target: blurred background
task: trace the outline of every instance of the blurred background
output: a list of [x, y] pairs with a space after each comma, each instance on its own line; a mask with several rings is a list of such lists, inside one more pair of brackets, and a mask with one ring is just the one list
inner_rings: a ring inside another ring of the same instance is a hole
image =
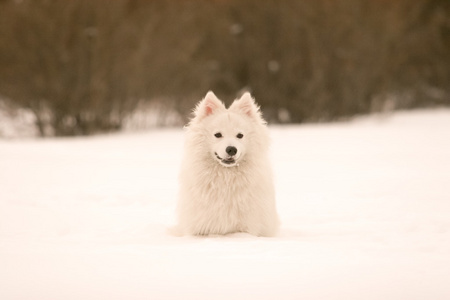
[[211, 89], [228, 104], [244, 90], [250, 90], [262, 108], [265, 118], [271, 123], [329, 122], [357, 115], [407, 109], [450, 105], [450, 1], [446, 0], [244, 0], [148, 0], [0, 0], [0, 137], [27, 135], [46, 136], [86, 135], [103, 132], [184, 124], [196, 102]]

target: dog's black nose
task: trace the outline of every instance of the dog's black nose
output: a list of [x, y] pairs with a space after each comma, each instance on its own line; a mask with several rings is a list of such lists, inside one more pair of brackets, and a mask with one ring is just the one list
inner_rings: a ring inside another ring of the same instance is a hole
[[232, 146], [228, 146], [226, 149], [226, 153], [230, 156], [234, 156], [237, 152], [237, 151], [236, 147]]

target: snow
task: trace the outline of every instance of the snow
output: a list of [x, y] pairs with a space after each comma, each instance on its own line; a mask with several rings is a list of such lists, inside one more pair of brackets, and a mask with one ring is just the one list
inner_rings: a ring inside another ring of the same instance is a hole
[[280, 234], [274, 238], [259, 238], [242, 233], [219, 237], [175, 237], [168, 234], [168, 228], [174, 224], [178, 174], [183, 136], [182, 129], [162, 129], [144, 133], [122, 134], [83, 138], [32, 140], [0, 140], [0, 299], [321, 299], [450, 299], [450, 109], [399, 112], [387, 117], [364, 117], [345, 123], [276, 127], [271, 127], [273, 165], [275, 169], [278, 207], [282, 223]]
[[24, 138], [35, 137], [39, 135], [38, 129], [35, 124], [36, 118], [32, 111], [28, 109], [14, 107], [0, 97], [0, 138]]

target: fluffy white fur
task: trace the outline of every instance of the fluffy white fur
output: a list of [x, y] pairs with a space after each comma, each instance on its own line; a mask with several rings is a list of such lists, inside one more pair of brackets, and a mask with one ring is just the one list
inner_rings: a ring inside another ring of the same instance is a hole
[[[275, 202], [275, 195], [272, 172], [268, 156], [269, 138], [266, 123], [262, 118], [259, 108], [249, 93], [245, 93], [240, 99], [234, 101], [228, 110], [223, 104], [211, 91], [206, 96], [197, 106], [194, 112], [195, 116], [187, 127], [185, 149], [180, 176], [180, 185], [178, 207], [178, 225], [176, 229], [179, 235], [195, 235], [224, 234], [236, 232], [246, 232], [258, 236], [274, 236], [277, 232], [279, 225]], [[227, 148], [232, 150], [227, 152]]]

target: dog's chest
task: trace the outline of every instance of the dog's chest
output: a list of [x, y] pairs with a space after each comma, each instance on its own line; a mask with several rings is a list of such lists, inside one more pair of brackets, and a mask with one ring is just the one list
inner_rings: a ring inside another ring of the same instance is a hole
[[221, 204], [229, 204], [234, 205], [239, 203], [243, 201], [248, 198], [250, 192], [251, 186], [251, 182], [248, 177], [246, 173], [239, 170], [232, 170], [232, 171], [225, 169], [218, 172], [209, 177], [209, 183], [207, 187], [208, 190], [207, 193], [210, 197], [210, 202], [215, 202]]

